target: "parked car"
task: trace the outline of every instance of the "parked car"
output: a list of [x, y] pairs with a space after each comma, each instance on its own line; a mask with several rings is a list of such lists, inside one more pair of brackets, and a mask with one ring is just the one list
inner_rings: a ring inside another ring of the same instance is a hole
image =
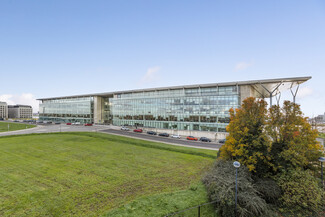
[[72, 125], [72, 123], [66, 123], [66, 125]]
[[160, 133], [157, 135], [165, 137], [169, 137], [169, 134], [167, 133]]
[[127, 131], [131, 130], [127, 127], [123, 126], [122, 125], [121, 130]]
[[197, 141], [198, 139], [198, 138], [191, 136], [189, 136], [185, 139], [190, 140], [192, 140]]
[[80, 125], [82, 123], [78, 122], [74, 122], [76, 123], [72, 123], [72, 125]]
[[55, 122], [55, 124], [62, 124], [59, 122]]
[[226, 141], [226, 139], [221, 139], [220, 138], [219, 143], [224, 144]]
[[144, 131], [141, 129], [134, 129], [133, 132], [137, 132], [142, 133]]
[[171, 135], [171, 138], [175, 138], [180, 139], [181, 138], [180, 135]]
[[209, 138], [205, 137], [201, 137], [199, 140], [203, 142], [211, 142], [211, 140]]
[[153, 135], [157, 135], [157, 133], [153, 131], [147, 131], [147, 134]]
[[85, 123], [84, 126], [93, 126], [93, 124], [91, 123]]

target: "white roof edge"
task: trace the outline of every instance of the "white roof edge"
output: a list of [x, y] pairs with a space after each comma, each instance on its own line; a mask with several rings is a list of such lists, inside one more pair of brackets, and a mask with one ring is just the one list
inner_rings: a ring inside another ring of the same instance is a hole
[[67, 98], [87, 97], [92, 96], [105, 96], [109, 95], [125, 93], [140, 92], [144, 92], [156, 90], [161, 90], [176, 89], [185, 88], [206, 87], [222, 86], [243, 85], [264, 84], [274, 83], [285, 82], [298, 82], [302, 83], [312, 78], [311, 76], [307, 76], [303, 77], [294, 77], [288, 78], [266, 79], [259, 80], [241, 81], [230, 82], [214, 83], [198, 84], [190, 85], [173, 86], [165, 87], [151, 88], [141, 89], [137, 89], [122, 91], [107, 92], [99, 93], [88, 94], [78, 95], [64, 96], [58, 97], [42, 98], [36, 99], [39, 100], [62, 99]]

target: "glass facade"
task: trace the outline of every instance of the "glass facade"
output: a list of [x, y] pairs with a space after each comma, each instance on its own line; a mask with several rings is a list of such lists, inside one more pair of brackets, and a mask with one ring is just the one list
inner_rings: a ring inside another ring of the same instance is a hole
[[93, 123], [93, 97], [76, 97], [72, 98], [58, 99], [43, 100], [42, 104], [38, 107], [40, 108], [39, 112], [40, 120], [43, 121], [55, 121], [69, 123], [67, 122], [75, 123], [73, 122], [88, 123]]
[[129, 125], [143, 127], [148, 127], [168, 129], [189, 130], [224, 132], [226, 127], [229, 122], [229, 108], [236, 108], [240, 107], [239, 86], [222, 86], [224, 87], [194, 88], [167, 90], [146, 91], [142, 92], [114, 94], [113, 98], [109, 98], [110, 109], [110, 113], [113, 125]]

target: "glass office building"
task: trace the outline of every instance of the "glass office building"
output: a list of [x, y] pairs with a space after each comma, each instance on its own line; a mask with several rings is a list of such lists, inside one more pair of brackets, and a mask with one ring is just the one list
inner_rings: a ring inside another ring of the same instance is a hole
[[259, 98], [269, 98], [272, 105], [272, 98], [280, 93], [281, 91], [291, 89], [310, 79], [312, 77], [299, 77], [297, 78], [290, 78], [259, 80], [236, 82], [204, 84], [157, 88], [134, 90], [112, 92], [61, 97], [45, 98], [40, 99], [40, 120], [46, 121], [91, 123], [102, 124], [112, 124], [117, 126], [126, 125], [130, 126], [178, 130], [224, 132], [229, 122], [229, 109], [239, 107], [244, 99], [251, 96]]
[[65, 122], [65, 123], [69, 122], [92, 123], [93, 121], [93, 97], [70, 97], [72, 98], [59, 99], [55, 99], [45, 100], [39, 107], [40, 117], [39, 117], [41, 121]]
[[240, 102], [238, 86], [227, 86], [225, 87], [212, 87], [200, 88], [200, 87], [185, 89], [186, 88], [167, 90], [152, 91], [136, 93], [115, 94], [110, 100], [112, 121], [114, 125], [126, 125], [157, 128], [168, 129], [189, 130], [225, 132], [225, 128], [229, 120], [229, 108], [238, 108]]

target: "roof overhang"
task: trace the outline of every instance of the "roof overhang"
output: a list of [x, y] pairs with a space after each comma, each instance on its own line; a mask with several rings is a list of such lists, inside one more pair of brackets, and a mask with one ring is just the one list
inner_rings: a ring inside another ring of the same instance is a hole
[[250, 84], [252, 88], [256, 91], [257, 95], [254, 97], [268, 98], [278, 95], [280, 92], [291, 89], [292, 90], [297, 86], [298, 86], [312, 78], [310, 77], [299, 77], [295, 78], [290, 78], [278, 79], [268, 80], [257, 82]]

